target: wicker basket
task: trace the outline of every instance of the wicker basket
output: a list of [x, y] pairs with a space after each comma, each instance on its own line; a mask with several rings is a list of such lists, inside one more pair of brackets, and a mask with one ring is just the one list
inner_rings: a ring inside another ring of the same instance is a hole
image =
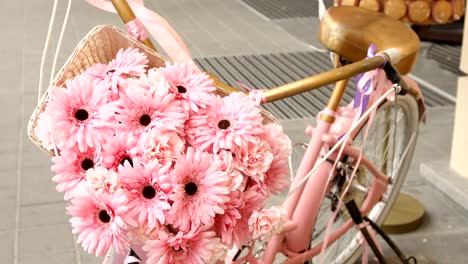
[[[112, 25], [102, 25], [94, 28], [81, 40], [72, 54], [60, 71], [57, 74], [51, 86], [63, 87], [67, 79], [71, 79], [83, 73], [88, 68], [98, 63], [106, 64], [116, 57], [117, 52], [122, 48], [126, 48], [130, 47], [137, 48], [146, 55], [149, 61], [148, 64], [149, 68], [155, 68], [164, 66], [166, 61], [171, 61], [158, 53], [148, 48], [129, 34]], [[34, 130], [37, 125], [39, 115], [44, 111], [48, 98], [49, 88], [39, 102], [32, 115], [28, 125], [28, 135], [32, 142], [41, 149], [47, 152], [51, 155], [55, 154], [51, 151], [45, 149], [40, 141], [35, 135]], [[264, 118], [264, 123], [278, 123], [274, 116], [268, 112], [262, 109], [262, 114]], [[216, 93], [226, 95], [219, 87]]]

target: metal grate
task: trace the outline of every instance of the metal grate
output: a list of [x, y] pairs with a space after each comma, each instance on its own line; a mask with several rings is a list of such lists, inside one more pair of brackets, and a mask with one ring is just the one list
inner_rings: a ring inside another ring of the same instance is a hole
[[[204, 70], [214, 73], [223, 81], [235, 87], [239, 87], [236, 83], [241, 83], [253, 89], [264, 89], [278, 86], [316, 74], [331, 69], [331, 63], [327, 53], [307, 52], [288, 53], [257, 55], [222, 57], [202, 58], [196, 59], [197, 64]], [[312, 91], [281, 100], [265, 104], [264, 107], [279, 119], [292, 119], [316, 116], [325, 106], [327, 102], [333, 86], [330, 85], [317, 90]], [[432, 91], [422, 88], [427, 106], [435, 106], [454, 105], [451, 101], [447, 100]], [[348, 103], [354, 98], [355, 83], [351, 80], [350, 87], [346, 91], [344, 97], [344, 103]]]
[[249, 0], [241, 0], [243, 2], [251, 7], [263, 15], [271, 19], [279, 19], [290, 18], [305, 17], [318, 16], [318, 1], [310, 0]]
[[461, 47], [458, 45], [436, 44], [433, 44], [429, 50], [427, 57], [436, 61], [440, 64], [440, 67], [456, 74], [460, 74], [459, 66], [460, 62], [461, 52]]

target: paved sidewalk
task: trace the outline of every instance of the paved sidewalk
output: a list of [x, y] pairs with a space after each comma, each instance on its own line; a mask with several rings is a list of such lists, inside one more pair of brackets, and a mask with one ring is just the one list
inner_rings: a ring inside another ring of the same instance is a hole
[[[55, 191], [55, 184], [51, 182], [50, 158], [31, 143], [26, 134], [28, 120], [36, 104], [40, 61], [53, 1], [36, 0], [3, 1], [0, 5], [0, 23], [4, 25], [1, 37], [0, 54], [2, 61], [0, 68], [2, 86], [0, 90], [0, 109], [3, 116], [0, 120], [0, 210], [0, 259], [5, 263], [39, 264], [44, 263], [100, 263], [100, 260], [86, 254], [76, 244], [65, 213], [62, 195]], [[147, 4], [151, 8], [155, 8], [175, 26], [186, 41], [195, 58], [201, 58], [217, 56], [244, 55], [298, 51], [313, 51], [310, 45], [317, 45], [316, 40], [305, 37], [308, 33], [307, 24], [312, 29], [317, 26], [317, 20], [313, 18], [273, 21], [267, 20], [238, 0], [157, 0]], [[408, 253], [424, 256], [438, 263], [463, 263], [467, 244], [468, 230], [466, 226], [468, 213], [426, 182], [419, 174], [419, 163], [434, 160], [441, 155], [449, 155], [453, 114], [453, 107], [429, 109], [427, 126], [423, 129], [411, 173], [404, 188], [423, 202], [429, 215], [423, 227], [416, 232], [394, 237]], [[81, 37], [95, 25], [108, 23], [121, 26], [120, 18], [98, 10], [81, 1], [74, 1], [70, 19], [60, 54], [58, 65], [62, 65]], [[417, 75], [425, 78], [432, 75], [437, 83], [444, 79], [449, 92], [454, 90], [454, 76], [434, 65], [423, 65]], [[286, 121], [288, 130], [295, 139], [302, 129], [303, 121]], [[66, 1], [59, 1], [57, 21], [61, 21], [66, 7]], [[57, 41], [59, 26], [55, 26], [51, 42], [53, 48]], [[49, 76], [52, 56], [50, 52], [46, 64], [46, 80]]]

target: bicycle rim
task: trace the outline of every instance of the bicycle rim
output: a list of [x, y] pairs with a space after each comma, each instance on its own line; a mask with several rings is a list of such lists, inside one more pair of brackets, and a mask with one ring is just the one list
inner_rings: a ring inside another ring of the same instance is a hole
[[[391, 183], [384, 195], [384, 199], [373, 208], [368, 217], [380, 225], [383, 223], [405, 179], [413, 154], [416, 142], [418, 126], [418, 116], [417, 103], [413, 97], [407, 96], [398, 96], [396, 102], [386, 102], [380, 106], [370, 127], [363, 151], [363, 155], [369, 159], [373, 164], [385, 174], [391, 177]], [[357, 229], [351, 228], [320, 255], [313, 258], [313, 263], [354, 263], [360, 255], [359, 235]], [[322, 202], [317, 218], [311, 245], [314, 246], [323, 241], [326, 227], [333, 214], [332, 207], [332, 197], [330, 193]], [[365, 196], [374, 177], [365, 167], [360, 166], [353, 182], [353, 186], [347, 194], [348, 199], [350, 195], [360, 205]], [[333, 224], [332, 232], [344, 224], [349, 218], [345, 209], [342, 205], [339, 213]], [[353, 145], [358, 148], [362, 145], [362, 138], [368, 125], [367, 121], [355, 136]]]

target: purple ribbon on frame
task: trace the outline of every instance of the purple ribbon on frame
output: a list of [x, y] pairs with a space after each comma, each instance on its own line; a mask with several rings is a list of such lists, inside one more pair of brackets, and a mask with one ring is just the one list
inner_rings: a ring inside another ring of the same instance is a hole
[[[360, 116], [363, 114], [369, 103], [370, 96], [372, 92], [372, 86], [371, 84], [372, 80], [368, 80], [364, 85], [363, 87], [359, 87], [359, 82], [364, 75], [364, 73], [360, 74], [355, 77], [355, 81], [357, 85], [355, 92], [354, 102], [353, 107], [353, 109], [356, 109], [360, 107]], [[376, 45], [375, 44], [371, 44], [368, 50], [366, 59], [371, 58], [375, 56], [376, 49]], [[361, 101], [362, 98], [362, 103]]]

